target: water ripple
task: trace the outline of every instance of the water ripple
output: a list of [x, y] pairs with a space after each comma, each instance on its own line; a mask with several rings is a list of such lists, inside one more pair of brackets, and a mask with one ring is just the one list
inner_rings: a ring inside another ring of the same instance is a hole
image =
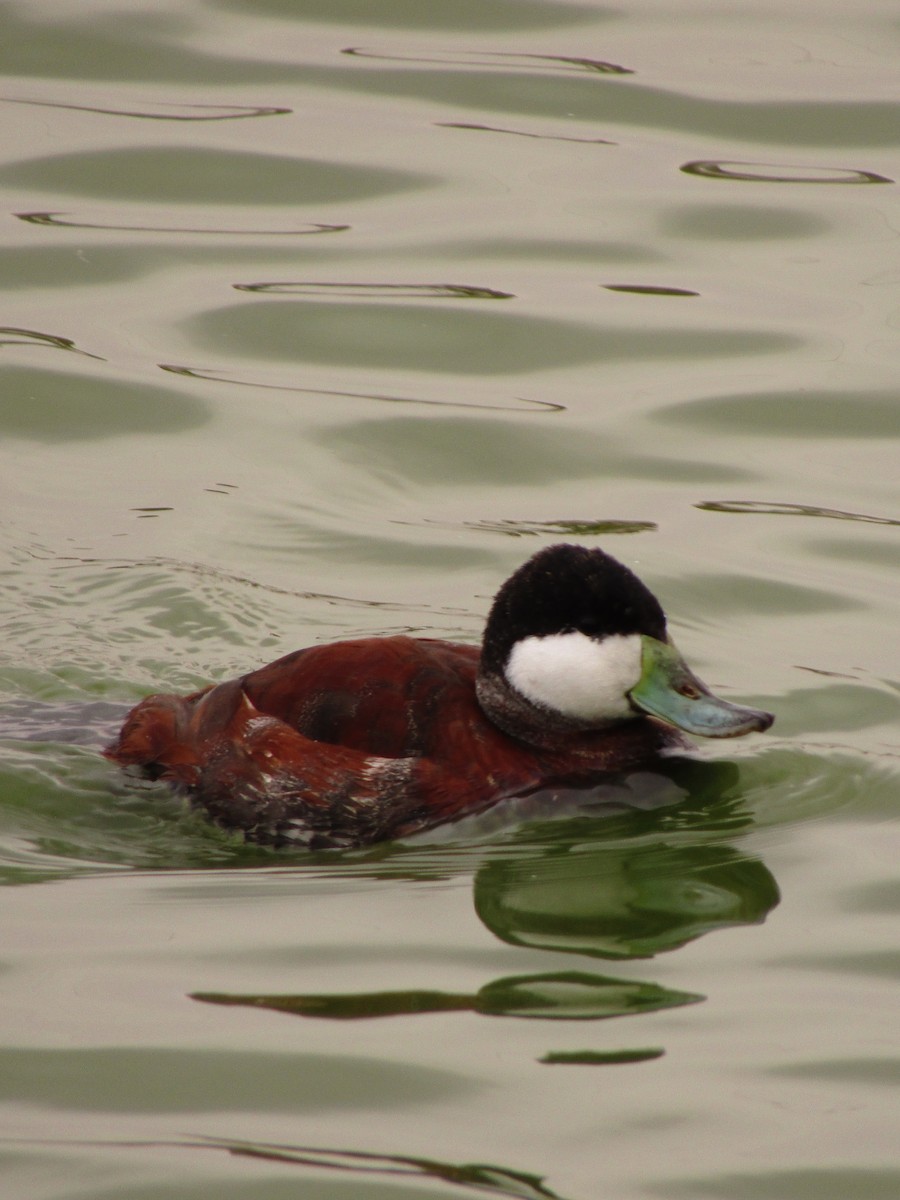
[[605, 290], [643, 295], [689, 297], [700, 296], [698, 292], [688, 289], [658, 285], [620, 284], [603, 284]]
[[0, 97], [5, 102], [40, 107], [45, 107], [115, 116], [156, 120], [193, 121], [217, 121], [289, 114], [293, 112], [292, 108], [276, 106], [253, 106], [198, 104], [180, 104], [161, 102], [158, 107], [186, 110], [204, 110], [197, 112], [159, 112], [137, 109], [119, 109], [59, 102], [11, 97]]
[[777, 502], [726, 500], [701, 502], [693, 506], [702, 510], [737, 514], [762, 514], [813, 517], [869, 523], [894, 526], [900, 526], [900, 520], [805, 504]]
[[302, 227], [293, 229], [281, 229], [202, 227], [164, 226], [140, 224], [119, 224], [66, 220], [62, 219], [66, 214], [58, 212], [22, 212], [12, 214], [18, 219], [35, 225], [112, 231], [173, 234], [171, 233], [188, 234], [240, 236], [291, 236], [343, 232], [352, 228], [347, 224], [311, 223]]
[[388, 403], [502, 411], [565, 411], [566, 406], [559, 403], [522, 397], [514, 397], [507, 403], [480, 402], [431, 398], [317, 388], [301, 387], [296, 385], [265, 382], [258, 379], [241, 379], [228, 375], [222, 370], [211, 368], [194, 368], [183, 365], [159, 363], [160, 369], [176, 374], [209, 381], [283, 392], [351, 399], [373, 400]]
[[0, 346], [11, 345], [24, 345], [65, 350], [101, 361], [108, 361], [100, 356], [89, 352], [78, 347], [73, 339], [48, 333], [11, 326], [0, 326]]
[[[542, 521], [527, 521], [508, 519], [465, 521], [458, 523], [426, 519], [420, 524], [458, 530], [467, 529], [477, 532], [495, 533], [513, 537], [531, 536], [572, 537], [588, 537], [630, 534], [657, 530], [658, 526], [655, 522], [635, 520], [591, 519], [565, 519]], [[401, 522], [396, 524], [418, 524], [413, 522]]]
[[619, 144], [609, 139], [601, 138], [585, 138], [548, 134], [542, 134], [520, 130], [509, 129], [476, 123], [456, 122], [436, 122], [437, 127], [498, 133], [541, 140], [550, 140], [588, 144], [615, 145]]
[[577, 56], [573, 56], [494, 51], [455, 51], [436, 56], [408, 55], [396, 55], [373, 52], [357, 47], [349, 47], [340, 52], [346, 55], [375, 60], [458, 67], [474, 67], [481, 70], [487, 67], [506, 69], [520, 69], [523, 61], [541, 70], [590, 72], [609, 75], [631, 75], [636, 73], [631, 69], [606, 61]]
[[[379, 1154], [353, 1149], [230, 1139], [204, 1136], [196, 1140], [96, 1140], [86, 1141], [50, 1139], [4, 1139], [4, 1146], [105, 1148], [116, 1151], [145, 1149], [219, 1151], [231, 1156], [314, 1169], [343, 1172], [352, 1177], [392, 1177], [442, 1183], [469, 1194], [474, 1191], [515, 1200], [565, 1200], [545, 1184], [544, 1177], [489, 1163], [459, 1163], [395, 1154]], [[610, 1052], [604, 1061], [638, 1061], [663, 1053], [651, 1050]], [[566, 1056], [548, 1057], [545, 1061], [562, 1062]]]
[[233, 284], [235, 290], [269, 294], [279, 294], [354, 297], [369, 299], [387, 298], [438, 299], [507, 299], [514, 298], [515, 294], [481, 286], [450, 284], [393, 284], [311, 281]]
[[681, 170], [686, 173], [707, 178], [726, 179], [758, 182], [793, 183], [856, 184], [871, 183], [892, 183], [896, 181], [874, 172], [849, 168], [785, 165], [748, 162], [718, 162], [710, 160], [695, 160], [682, 165]]

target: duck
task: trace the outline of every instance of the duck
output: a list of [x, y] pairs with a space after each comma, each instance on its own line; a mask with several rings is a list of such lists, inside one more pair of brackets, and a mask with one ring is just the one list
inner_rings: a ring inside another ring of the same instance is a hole
[[690, 670], [668, 634], [665, 614], [657, 598], [631, 570], [600, 548], [564, 543], [543, 547], [501, 585], [488, 612], [481, 645], [402, 635], [368, 637], [302, 648], [237, 679], [210, 685], [189, 695], [156, 694], [144, 698], [129, 712], [117, 737], [102, 753], [115, 764], [170, 783], [220, 826], [254, 843], [314, 849], [356, 848], [408, 836], [489, 808], [498, 802], [555, 788], [584, 787], [617, 773], [646, 768], [662, 756], [692, 746], [684, 734], [722, 739], [768, 730], [774, 715], [720, 699]]

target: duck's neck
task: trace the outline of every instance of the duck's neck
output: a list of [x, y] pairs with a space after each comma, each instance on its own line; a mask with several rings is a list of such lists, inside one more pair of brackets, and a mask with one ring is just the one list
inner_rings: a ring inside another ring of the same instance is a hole
[[630, 725], [631, 721], [612, 720], [600, 723], [581, 720], [534, 704], [523, 696], [511, 686], [502, 673], [492, 671], [480, 670], [475, 681], [477, 699], [482, 710], [491, 722], [506, 734], [539, 749], [554, 750], [577, 747], [592, 735], [601, 734], [622, 725]]

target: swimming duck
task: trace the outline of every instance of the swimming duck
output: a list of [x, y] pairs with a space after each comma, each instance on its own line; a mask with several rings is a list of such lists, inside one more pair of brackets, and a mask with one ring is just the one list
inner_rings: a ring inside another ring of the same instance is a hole
[[692, 673], [668, 637], [664, 612], [652, 592], [626, 567], [600, 549], [560, 543], [537, 552], [501, 586], [490, 609], [481, 646], [405, 636], [373, 637], [302, 649], [235, 680], [207, 687], [189, 696], [152, 695], [129, 713], [116, 741], [103, 752], [109, 759], [180, 787], [219, 824], [259, 842], [310, 846], [358, 846], [413, 833], [485, 808], [502, 799], [557, 786], [583, 786], [606, 774], [645, 766], [664, 751], [689, 745], [677, 730], [708, 737], [733, 737], [769, 728], [773, 715], [720, 700]]

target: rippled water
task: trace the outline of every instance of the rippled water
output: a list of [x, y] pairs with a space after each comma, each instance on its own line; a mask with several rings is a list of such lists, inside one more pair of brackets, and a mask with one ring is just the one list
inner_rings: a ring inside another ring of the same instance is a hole
[[[697, 6], [640, 0], [624, 9], [550, 0], [232, 0], [132, 6], [51, 3], [0, 7], [2, 85], [0, 419], [3, 490], [0, 818], [3, 1191], [22, 1200], [508, 1197], [543, 1199], [888, 1200], [900, 1193], [897, 1021], [897, 485], [897, 11], [887, 2]], [[680, 646], [710, 684], [778, 714], [773, 732], [574, 799], [561, 811], [519, 804], [403, 844], [306, 857], [246, 847], [212, 828], [159, 786], [130, 783], [96, 754], [128, 705], [149, 690], [194, 688], [318, 640], [408, 630], [475, 641], [495, 587], [531, 551], [561, 537], [602, 545], [636, 568], [663, 600]]]

